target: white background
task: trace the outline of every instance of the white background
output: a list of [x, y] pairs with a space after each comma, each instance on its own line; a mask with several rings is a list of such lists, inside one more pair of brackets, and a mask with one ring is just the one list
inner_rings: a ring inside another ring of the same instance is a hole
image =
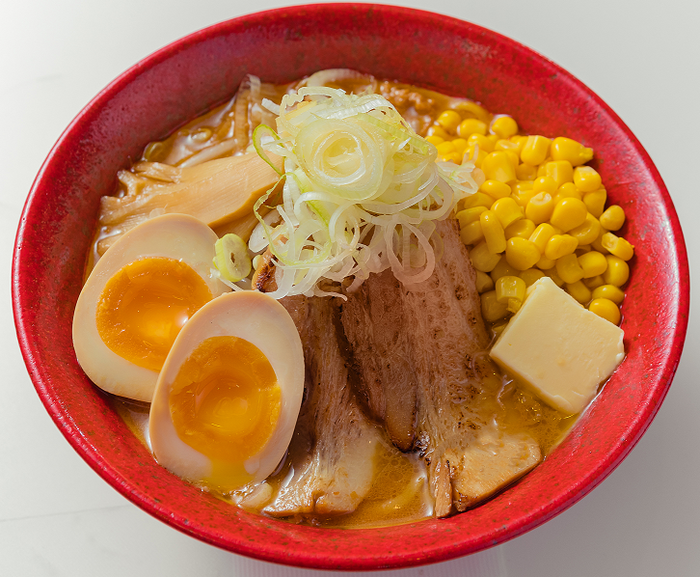
[[[2, 333], [0, 420], [0, 576], [271, 576], [335, 575], [278, 566], [230, 554], [183, 535], [147, 515], [109, 487], [74, 452], [50, 420], [32, 386], [20, 356], [12, 322], [9, 274], [13, 240], [23, 203], [41, 163], [64, 128], [95, 94], [120, 73], [161, 46], [206, 26], [250, 12], [285, 5], [271, 1], [211, 0], [155, 2], [128, 0], [110, 3], [93, 0], [30, 0], [12, 5], [6, 0], [0, 9], [0, 219], [1, 264], [5, 280], [0, 286]], [[513, 38], [552, 59], [579, 78], [605, 100], [631, 128], [656, 163], [679, 212], [693, 269], [700, 268], [699, 198], [700, 130], [700, 4], [686, 0], [589, 0], [585, 2], [497, 0], [424, 0], [403, 3], [471, 21]], [[646, 435], [619, 468], [591, 494], [555, 519], [521, 537], [484, 552], [442, 564], [392, 572], [396, 576], [544, 577], [700, 575], [700, 408], [698, 343], [700, 328], [692, 315], [684, 356], [665, 403]]]

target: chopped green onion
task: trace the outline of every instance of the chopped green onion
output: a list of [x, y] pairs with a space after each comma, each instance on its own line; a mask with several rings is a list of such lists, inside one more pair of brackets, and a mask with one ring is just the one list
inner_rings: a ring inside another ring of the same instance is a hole
[[319, 286], [324, 280], [341, 282], [348, 277], [355, 277], [348, 290], [356, 289], [371, 273], [391, 268], [397, 278], [406, 284], [424, 281], [434, 270], [435, 256], [430, 240], [435, 220], [447, 218], [459, 200], [478, 190], [472, 177], [473, 165], [446, 165], [436, 163], [437, 152], [434, 146], [419, 136], [384, 97], [376, 94], [350, 95], [332, 88], [307, 86], [283, 97], [279, 109], [276, 132], [268, 127], [258, 127], [254, 134], [255, 147], [265, 160], [268, 152], [284, 157], [284, 181], [282, 203], [277, 206], [272, 217], [263, 218], [257, 211], [268, 195], [261, 198], [255, 208], [259, 223], [251, 238], [251, 251], [258, 252], [267, 248], [275, 257], [278, 266], [276, 298], [294, 294], [325, 295], [330, 293]]
[[232, 283], [238, 282], [249, 275], [251, 271], [251, 261], [246, 243], [236, 234], [231, 233], [225, 235], [216, 242], [214, 264], [222, 278]]

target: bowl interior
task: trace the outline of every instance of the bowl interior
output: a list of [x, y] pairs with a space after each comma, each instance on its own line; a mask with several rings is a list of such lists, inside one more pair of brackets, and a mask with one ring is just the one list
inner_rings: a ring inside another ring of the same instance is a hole
[[[13, 291], [17, 330], [25, 360], [40, 397], [68, 441], [101, 476], [140, 507], [184, 532], [231, 551], [281, 563], [320, 568], [367, 569], [398, 567], [443, 560], [487, 548], [535, 527], [582, 498], [620, 462], [647, 428], [667, 391], [681, 353], [688, 312], [688, 268], [682, 234], [667, 191], [646, 152], [618, 117], [585, 86], [545, 58], [502, 36], [467, 23], [424, 12], [372, 5], [320, 5], [282, 9], [224, 22], [170, 45], [136, 65], [99, 94], [70, 125], [47, 159], [31, 190], [19, 228], [13, 264]], [[494, 112], [514, 115], [524, 131], [550, 135], [567, 135], [592, 147], [611, 201], [624, 207], [629, 219], [623, 232], [638, 248], [623, 310], [627, 358], [569, 436], [542, 465], [516, 485], [475, 510], [442, 521], [431, 520], [387, 529], [341, 531], [298, 526], [248, 514], [192, 487], [158, 466], [78, 367], [71, 343], [71, 315], [81, 287], [85, 256], [93, 235], [100, 196], [114, 191], [117, 169], [127, 167], [149, 141], [161, 138], [186, 121], [232, 95], [246, 72], [274, 82], [291, 81], [322, 68], [347, 67], [475, 99]]]

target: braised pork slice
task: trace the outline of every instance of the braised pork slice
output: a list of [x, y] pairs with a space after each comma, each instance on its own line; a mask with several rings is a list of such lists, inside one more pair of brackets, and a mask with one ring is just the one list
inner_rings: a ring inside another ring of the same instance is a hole
[[532, 469], [541, 460], [540, 447], [533, 438], [522, 434], [516, 435], [497, 430], [494, 424], [490, 423], [480, 429], [460, 455], [451, 449], [446, 450], [441, 463], [449, 467], [452, 484], [452, 497], [456, 510], [462, 511], [477, 504], [495, 493]]
[[280, 300], [290, 313], [299, 331], [304, 347], [306, 367], [305, 398], [289, 450], [289, 473], [273, 500], [263, 511], [276, 517], [302, 516], [316, 514], [324, 516], [346, 514], [354, 511], [370, 489], [374, 473], [374, 457], [381, 435], [379, 427], [369, 421], [357, 404], [353, 393], [348, 385], [348, 370], [338, 342], [338, 315], [336, 299], [324, 298], [308, 298], [296, 296]]
[[342, 306], [342, 324], [349, 346], [352, 365], [351, 376], [359, 399], [372, 417], [383, 423], [389, 436], [396, 447], [404, 451], [412, 449], [416, 430], [416, 401], [418, 382], [410, 354], [411, 350], [410, 331], [405, 319], [403, 300], [399, 298], [400, 286], [391, 270], [370, 277]]
[[480, 397], [497, 393], [498, 379], [485, 354], [489, 340], [480, 312], [480, 299], [475, 287], [475, 273], [454, 221], [439, 222], [437, 230], [442, 236], [444, 252], [432, 276], [424, 282], [406, 287], [397, 283], [390, 271], [371, 276], [342, 307], [341, 321], [353, 355], [353, 384], [373, 417], [384, 423], [396, 446], [405, 450], [411, 447], [420, 451], [428, 467], [431, 490], [436, 501], [436, 516], [446, 516], [454, 510], [462, 511], [488, 497], [532, 468], [542, 459], [538, 444], [530, 438], [507, 434], [491, 423], [491, 416], [481, 409]]

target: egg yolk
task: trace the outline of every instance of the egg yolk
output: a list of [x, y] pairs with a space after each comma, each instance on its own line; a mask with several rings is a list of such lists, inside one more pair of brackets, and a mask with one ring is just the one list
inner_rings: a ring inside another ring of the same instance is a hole
[[219, 336], [204, 340], [183, 363], [171, 387], [169, 402], [174, 427], [182, 441], [209, 458], [213, 465], [211, 477], [205, 480], [209, 486], [225, 492], [239, 487], [252, 480], [252, 475], [246, 471], [245, 462], [261, 452], [270, 440], [277, 425], [281, 408], [281, 390], [274, 370], [266, 356], [255, 345], [241, 338], [230, 336]]
[[159, 372], [170, 349], [181, 328], [196, 311], [213, 298], [205, 281], [186, 263], [168, 257], [149, 257], [127, 264], [108, 280], [98, 302], [96, 319], [98, 333], [106, 345], [119, 356], [139, 366]]

